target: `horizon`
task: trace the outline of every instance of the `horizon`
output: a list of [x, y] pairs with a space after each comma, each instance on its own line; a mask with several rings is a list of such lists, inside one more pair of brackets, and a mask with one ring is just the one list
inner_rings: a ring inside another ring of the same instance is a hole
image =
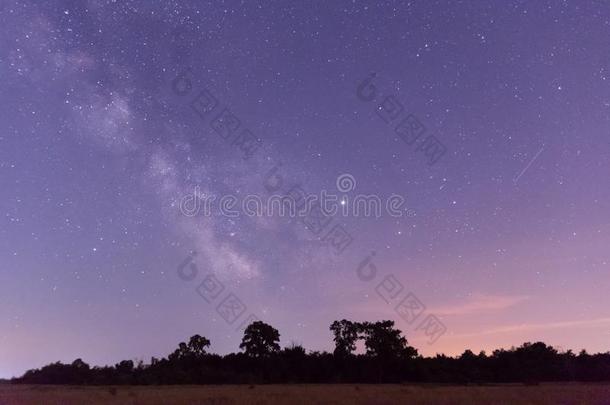
[[[92, 367], [112, 367], [124, 360], [131, 360], [135, 363], [142, 360], [145, 365], [150, 365], [150, 362], [153, 357], [158, 359], [167, 358], [168, 356], [179, 342], [177, 342], [167, 353], [148, 356], [140, 356], [117, 359], [104, 364], [93, 364], [88, 362], [87, 359], [79, 357], [53, 360], [51, 362], [30, 367], [22, 372], [12, 376], [7, 377], [0, 375], [0, 380], [7, 380], [20, 377], [27, 371], [41, 368], [57, 361], [64, 364], [70, 364], [79, 358]], [[516, 348], [528, 343], [536, 343], [539, 341], [530, 341], [516, 344], [509, 347], [501, 347], [477, 350], [466, 348], [460, 352], [452, 353], [430, 353], [426, 355], [422, 354], [417, 347], [413, 346], [410, 341], [408, 344], [418, 350], [418, 356], [426, 358], [432, 358], [438, 355], [443, 355], [454, 358], [460, 357], [465, 351], [470, 350], [476, 355], [483, 352], [488, 356], [492, 355], [494, 350], [508, 350]], [[328, 349], [311, 349], [293, 341], [288, 343], [282, 341], [280, 335], [280, 347], [283, 349], [296, 344], [303, 347], [307, 353], [319, 352], [331, 354], [335, 344], [331, 342]], [[547, 342], [541, 342], [557, 350], [560, 354], [570, 351], [577, 356], [583, 349], [590, 355], [597, 354], [610, 353], [610, 349], [604, 352], [590, 352], [585, 349], [564, 348], [556, 346]], [[224, 356], [230, 354], [243, 353], [243, 349], [231, 350], [221, 353], [214, 350], [214, 342], [212, 342], [207, 352], [207, 354]], [[356, 349], [353, 354], [358, 355], [365, 354], [364, 342], [357, 342]], [[186, 336], [182, 341], [189, 341]]]
[[297, 2], [202, 4], [190, 1], [172, 5], [142, 0], [121, 2], [60, 0], [44, 5], [32, 0], [11, 0], [0, 4], [0, 216], [0, 378], [10, 378], [54, 361], [80, 358], [97, 366], [125, 359], [167, 356], [177, 343], [198, 332], [211, 340], [214, 353], [236, 353], [245, 325], [258, 318], [280, 330], [282, 348], [294, 342], [309, 350], [332, 351], [331, 321], [391, 319], [421, 355], [476, 353], [541, 341], [558, 349], [599, 353], [609, 352], [610, 189], [602, 184], [610, 166], [608, 136], [610, 104], [609, 86], [610, 10], [594, 2], [486, 2], [474, 4], [354, 1], [304, 4]]

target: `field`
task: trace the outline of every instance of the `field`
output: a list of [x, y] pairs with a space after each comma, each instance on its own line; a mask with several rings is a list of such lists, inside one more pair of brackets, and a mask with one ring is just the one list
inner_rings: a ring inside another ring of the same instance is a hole
[[107, 386], [91, 387], [32, 385], [15, 386], [9, 385], [0, 385], [0, 405], [17, 405], [128, 404], [182, 405], [225, 404], [430, 404], [467, 404], [471, 405], [486, 404], [583, 404], [610, 405], [610, 384], [543, 384], [536, 386], [510, 385], [478, 386], [402, 385], [365, 385], [346, 384], [342, 385], [260, 385], [192, 386]]

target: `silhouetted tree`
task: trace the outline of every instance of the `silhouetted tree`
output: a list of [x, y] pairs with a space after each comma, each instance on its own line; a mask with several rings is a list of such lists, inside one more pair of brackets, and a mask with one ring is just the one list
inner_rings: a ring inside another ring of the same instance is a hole
[[171, 361], [176, 361], [184, 358], [187, 357], [188, 353], [188, 345], [184, 342], [180, 342], [177, 349], [167, 357]]
[[367, 355], [384, 359], [396, 358], [403, 359], [411, 358], [417, 356], [417, 350], [408, 345], [407, 339], [401, 335], [402, 331], [394, 328], [394, 321], [388, 320], [373, 323], [365, 322], [361, 324], [361, 329], [364, 334], [365, 344]]
[[255, 321], [248, 326], [245, 330], [242, 342], [239, 347], [244, 350], [245, 354], [251, 357], [265, 357], [271, 354], [278, 352], [280, 348], [279, 345], [280, 335], [278, 330], [267, 324], [261, 321]]
[[341, 357], [349, 356], [356, 348], [356, 342], [359, 337], [360, 325], [357, 323], [344, 319], [340, 321], [335, 321], [329, 326], [334, 335], [333, 339], [335, 343], [334, 355]]
[[190, 359], [190, 360], [194, 360], [203, 358], [207, 353], [205, 349], [210, 346], [210, 342], [208, 339], [197, 334], [192, 336], [189, 340], [188, 344], [184, 342], [180, 342], [177, 349], [171, 354], [167, 357], [171, 361], [178, 361]]
[[134, 368], [134, 364], [132, 360], [124, 360], [114, 366], [118, 373], [130, 373], [132, 372]]
[[206, 353], [205, 347], [206, 348], [210, 346], [210, 341], [206, 338], [196, 334], [190, 338], [188, 345], [188, 353], [193, 355], [194, 357], [199, 358], [203, 357]]
[[[489, 357], [484, 351], [476, 355], [470, 350], [465, 350], [460, 356], [452, 357], [440, 354], [433, 357], [417, 357], [417, 351], [408, 345], [407, 340], [391, 321], [371, 322], [352, 322], [345, 319], [331, 323], [330, 330], [335, 334], [335, 354], [324, 352], [307, 352], [302, 346], [293, 344], [279, 351], [280, 334], [276, 329], [262, 322], [255, 322], [247, 327], [240, 347], [245, 353], [233, 353], [222, 356], [206, 353], [211, 341], [199, 335], [192, 336], [187, 343], [181, 342], [176, 350], [164, 359], [152, 358], [149, 365], [139, 361], [135, 368], [132, 360], [124, 360], [113, 366], [91, 367], [80, 358], [69, 364], [55, 362], [38, 369], [28, 370], [21, 378], [13, 379], [11, 383], [44, 384], [166, 384], [315, 383], [428, 382], [451, 383], [535, 383], [543, 381], [610, 381], [610, 353], [589, 354], [583, 350], [577, 356], [572, 351], [562, 352], [542, 342], [526, 343], [518, 347], [495, 350]], [[357, 339], [364, 339], [366, 355], [353, 355]]]
[[289, 346], [284, 348], [282, 352], [283, 355], [289, 358], [294, 359], [301, 359], [305, 357], [306, 357], [306, 351], [304, 347], [300, 345], [294, 343]]

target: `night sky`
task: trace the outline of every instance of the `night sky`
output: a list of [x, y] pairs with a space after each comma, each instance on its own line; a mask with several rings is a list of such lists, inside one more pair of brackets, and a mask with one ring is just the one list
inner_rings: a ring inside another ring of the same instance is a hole
[[[604, 352], [610, 349], [610, 191], [607, 178], [610, 167], [610, 5], [600, 1], [327, 1], [227, 2], [79, 1], [0, 1], [0, 377], [10, 377], [54, 361], [72, 362], [77, 356], [94, 365], [165, 356], [195, 332], [210, 338], [214, 353], [237, 352], [244, 324], [258, 318], [280, 329], [282, 346], [295, 342], [313, 350], [333, 350], [330, 323], [335, 319], [370, 320], [392, 319], [421, 354], [475, 352], [540, 340], [560, 348]], [[335, 193], [347, 208], [358, 194], [405, 199], [397, 212], [371, 216], [321, 215], [313, 208], [302, 217], [220, 213], [213, 203], [210, 215], [187, 205], [204, 197], [281, 195], [288, 203], [296, 191]]]

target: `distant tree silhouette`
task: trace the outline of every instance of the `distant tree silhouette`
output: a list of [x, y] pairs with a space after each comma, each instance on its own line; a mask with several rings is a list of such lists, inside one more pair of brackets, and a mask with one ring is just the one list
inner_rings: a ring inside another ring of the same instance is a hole
[[284, 348], [282, 352], [285, 357], [291, 358], [298, 359], [306, 357], [306, 351], [304, 347], [293, 343], [289, 346], [285, 348]]
[[334, 321], [330, 326], [330, 330], [333, 332], [335, 345], [334, 354], [337, 356], [344, 357], [353, 353], [356, 348], [356, 342], [359, 337], [359, 333], [361, 328], [359, 324], [345, 319], [338, 321]]
[[393, 358], [406, 359], [417, 356], [417, 350], [409, 346], [406, 338], [401, 335], [402, 331], [394, 328], [394, 321], [388, 320], [373, 323], [367, 322], [360, 324], [360, 329], [364, 334], [365, 344], [367, 355], [384, 359], [389, 359]]
[[124, 360], [114, 366], [118, 373], [130, 373], [132, 372], [134, 368], [134, 364], [132, 360]]
[[169, 355], [168, 359], [171, 361], [176, 361], [190, 359], [200, 359], [204, 357], [207, 353], [205, 349], [210, 346], [210, 341], [206, 338], [197, 334], [192, 336], [189, 340], [188, 344], [184, 342], [180, 342], [177, 349], [173, 353]]
[[188, 345], [184, 342], [180, 342], [177, 349], [167, 357], [171, 361], [176, 361], [180, 359], [186, 358], [188, 355]]
[[81, 359], [79, 358], [75, 360], [74, 360], [71, 365], [74, 368], [79, 370], [88, 371], [90, 370], [90, 366]]
[[200, 358], [207, 354], [205, 349], [210, 346], [211, 342], [206, 338], [196, 334], [190, 338], [188, 345], [188, 350], [190, 355], [191, 353], [195, 358]]
[[[149, 365], [139, 361], [136, 366], [132, 360], [124, 360], [112, 366], [91, 367], [80, 358], [69, 364], [54, 362], [38, 369], [28, 370], [22, 377], [13, 379], [11, 383], [38, 384], [163, 384], [318, 383], [429, 382], [462, 384], [479, 383], [517, 383], [534, 384], [545, 381], [610, 381], [610, 353], [589, 354], [583, 350], [576, 356], [572, 351], [562, 352], [542, 342], [527, 343], [515, 348], [494, 350], [491, 356], [482, 351], [478, 355], [467, 349], [460, 356], [452, 357], [441, 354], [431, 357], [417, 356], [417, 350], [409, 346], [407, 340], [391, 321], [367, 322], [354, 322], [343, 319], [332, 323], [329, 328], [334, 333], [335, 349], [333, 354], [325, 352], [307, 352], [302, 346], [294, 344], [280, 350], [279, 343], [280, 334], [275, 328], [258, 320], [247, 327], [240, 347], [245, 352], [228, 354], [223, 356], [206, 353], [211, 341], [201, 335], [192, 335], [188, 343], [180, 342], [177, 349], [165, 358], [152, 358]], [[356, 342], [363, 338], [366, 354], [354, 354]]]
[[280, 336], [279, 331], [271, 326], [261, 321], [256, 321], [246, 327], [240, 348], [240, 349], [244, 350], [245, 354], [251, 357], [266, 357], [274, 353], [278, 352], [280, 348], [279, 344]]

